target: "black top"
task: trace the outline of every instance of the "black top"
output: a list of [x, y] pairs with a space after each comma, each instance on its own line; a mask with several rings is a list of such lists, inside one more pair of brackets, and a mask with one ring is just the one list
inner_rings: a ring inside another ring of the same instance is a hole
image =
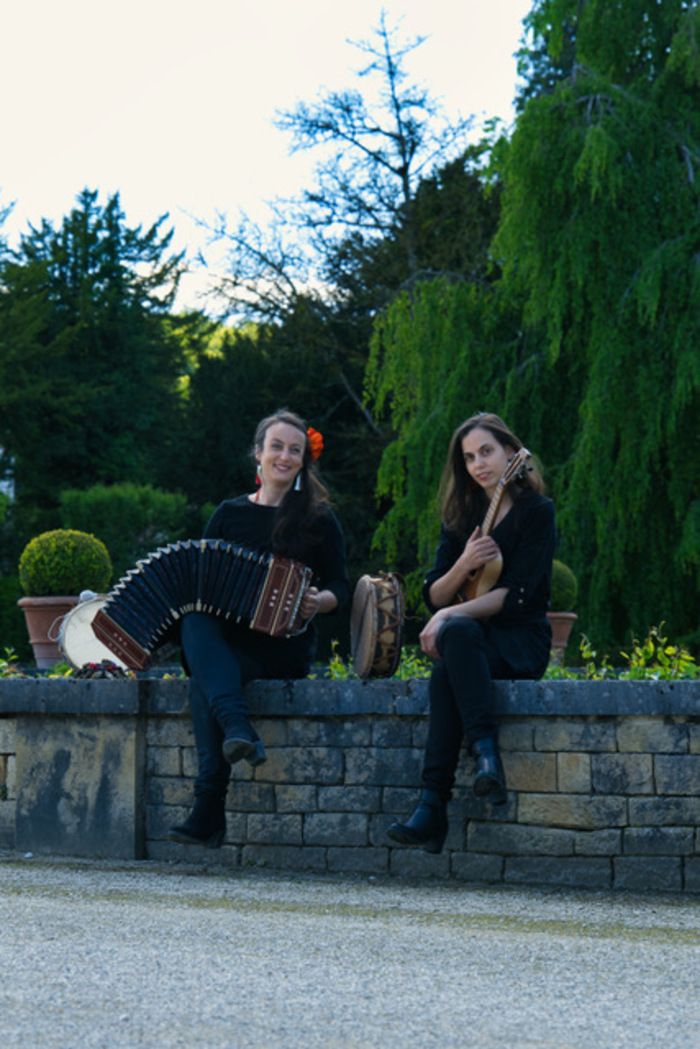
[[[551, 634], [546, 614], [549, 604], [552, 562], [556, 539], [554, 507], [550, 500], [531, 489], [526, 489], [514, 499], [512, 507], [491, 533], [503, 556], [503, 568], [495, 588], [508, 587], [503, 607], [499, 613], [483, 621], [502, 658], [518, 676], [541, 676], [547, 664]], [[468, 522], [465, 536], [460, 536], [443, 526], [433, 568], [426, 575], [423, 591], [424, 599], [432, 612], [437, 610], [430, 599], [429, 591], [432, 584], [450, 569], [463, 551], [467, 538], [480, 522], [475, 513], [474, 520]]]
[[[262, 552], [272, 552], [272, 536], [278, 508], [252, 502], [246, 494], [236, 498], [222, 502], [213, 513], [204, 531], [204, 538], [217, 538], [241, 544], [250, 549]], [[346, 570], [343, 532], [335, 515], [329, 510], [324, 513], [314, 536], [309, 536], [308, 542], [295, 557], [310, 567], [314, 573], [313, 586], [333, 592], [340, 608], [349, 603], [350, 591]], [[315, 624], [313, 620], [304, 633], [292, 638], [273, 638], [235, 625], [231, 625], [231, 640], [240, 642], [263, 652], [267, 646], [273, 645], [278, 655], [283, 651], [289, 661], [290, 671], [305, 672], [313, 657], [316, 637]]]

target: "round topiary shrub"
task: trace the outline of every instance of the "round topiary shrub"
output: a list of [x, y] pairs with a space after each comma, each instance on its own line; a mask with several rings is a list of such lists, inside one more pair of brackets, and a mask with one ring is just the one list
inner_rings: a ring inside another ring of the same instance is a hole
[[91, 534], [71, 529], [58, 529], [45, 532], [31, 539], [22, 552], [19, 562], [19, 576], [22, 589], [29, 596], [78, 595], [82, 590], [90, 589], [99, 593], [107, 591], [112, 575], [112, 563], [107, 548], [102, 541]]
[[578, 590], [577, 578], [571, 569], [564, 563], [555, 559], [552, 563], [552, 573], [550, 607], [550, 611], [571, 611], [575, 606]]

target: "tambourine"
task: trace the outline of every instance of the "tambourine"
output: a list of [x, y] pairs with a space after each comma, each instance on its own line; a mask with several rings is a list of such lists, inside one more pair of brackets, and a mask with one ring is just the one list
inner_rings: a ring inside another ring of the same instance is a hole
[[100, 663], [105, 659], [124, 669], [127, 665], [121, 660], [97, 638], [92, 629], [92, 621], [99, 610], [105, 605], [106, 595], [98, 596], [91, 599], [81, 601], [63, 618], [57, 640], [59, 648], [67, 661], [74, 667], [78, 669], [89, 663]]
[[354, 592], [351, 614], [351, 652], [354, 670], [360, 678], [377, 677], [388, 677], [394, 674], [400, 661], [403, 636], [404, 602], [401, 583], [397, 575], [390, 573], [379, 573], [375, 575], [364, 575], [359, 579]]

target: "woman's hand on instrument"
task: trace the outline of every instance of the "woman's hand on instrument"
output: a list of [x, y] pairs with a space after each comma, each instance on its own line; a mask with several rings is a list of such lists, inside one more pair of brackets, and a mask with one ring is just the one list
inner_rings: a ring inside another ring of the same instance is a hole
[[482, 536], [480, 527], [477, 526], [468, 539], [463, 552], [464, 566], [469, 572], [479, 569], [488, 561], [492, 560], [500, 555], [500, 548], [490, 535]]
[[320, 591], [315, 586], [310, 586], [306, 591], [302, 600], [300, 608], [302, 617], [307, 620], [313, 618], [321, 609], [322, 604]]
[[437, 648], [437, 640], [439, 632], [446, 620], [450, 617], [448, 609], [441, 609], [433, 615], [419, 635], [419, 640], [422, 651], [428, 656], [434, 659], [440, 659], [440, 654]]

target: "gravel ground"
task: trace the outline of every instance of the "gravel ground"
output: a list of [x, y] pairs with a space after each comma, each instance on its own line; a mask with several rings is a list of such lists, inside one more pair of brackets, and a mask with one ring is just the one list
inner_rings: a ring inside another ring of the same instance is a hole
[[700, 1046], [700, 901], [691, 898], [457, 886], [452, 884], [274, 874], [152, 863], [115, 863], [38, 859], [0, 852], [0, 1046], [4, 1049], [101, 1049], [105, 1047], [198, 1047], [236, 1049], [465, 1049], [614, 1049], [618, 1047], [696, 1049]]

